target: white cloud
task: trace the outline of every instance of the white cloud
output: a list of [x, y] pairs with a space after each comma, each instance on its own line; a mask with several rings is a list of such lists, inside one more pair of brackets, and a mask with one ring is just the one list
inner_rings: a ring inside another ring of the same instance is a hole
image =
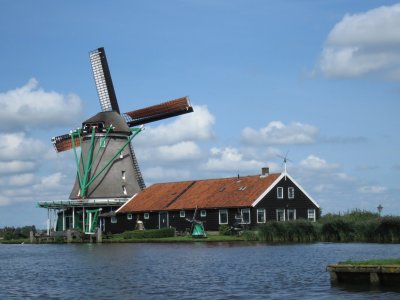
[[11, 202], [9, 198], [5, 197], [4, 197], [0, 195], [0, 206], [5, 206], [11, 204]]
[[158, 159], [173, 161], [182, 160], [193, 159], [199, 157], [201, 153], [200, 149], [195, 143], [190, 141], [191, 142], [182, 142], [172, 145], [161, 146], [157, 148], [159, 154]]
[[338, 168], [338, 165], [329, 163], [325, 160], [314, 155], [309, 155], [306, 159], [302, 160], [299, 164], [301, 168], [308, 170], [315, 171], [330, 171], [334, 170]]
[[33, 188], [37, 191], [46, 190], [50, 190], [58, 188], [62, 186], [62, 182], [65, 178], [65, 175], [59, 172], [57, 172], [41, 178], [39, 183], [34, 185]]
[[22, 160], [31, 159], [36, 159], [42, 156], [46, 151], [48, 147], [44, 143], [39, 140], [31, 138], [26, 137], [25, 133], [21, 132], [19, 133], [6, 133], [0, 134], [0, 160], [9, 160], [24, 159]]
[[265, 166], [265, 163], [258, 161], [254, 159], [245, 159], [242, 153], [240, 153], [238, 149], [234, 148], [227, 147], [222, 149], [218, 148], [212, 148], [210, 151], [213, 157], [209, 158], [204, 167], [205, 170], [210, 171], [228, 171], [232, 172], [241, 171], [241, 172], [248, 171], [252, 174], [257, 171], [261, 169], [261, 167]]
[[0, 118], [2, 121], [2, 130], [17, 130], [23, 128], [46, 128], [54, 126], [76, 125], [82, 113], [82, 103], [78, 96], [73, 94], [63, 95], [53, 91], [48, 92], [38, 88], [38, 83], [36, 79], [31, 79], [26, 85], [0, 94]]
[[23, 174], [20, 174], [9, 177], [8, 184], [12, 186], [26, 186], [32, 184], [34, 181], [34, 174], [32, 173], [27, 173]]
[[371, 185], [373, 186], [363, 186], [359, 187], [358, 192], [362, 193], [373, 194], [381, 194], [387, 191], [387, 187], [381, 186], [377, 186]]
[[384, 6], [362, 13], [351, 15], [345, 15], [343, 19], [338, 23], [334, 27], [329, 34], [322, 52], [319, 64], [319, 68], [322, 73], [329, 77], [355, 77], [378, 71], [384, 71], [388, 77], [394, 77], [399, 75], [400, 71], [400, 54], [399, 50], [400, 44], [400, 3], [392, 6]]
[[172, 123], [159, 125], [160, 126], [152, 127], [148, 126], [145, 131], [135, 138], [134, 143], [140, 146], [169, 145], [175, 144], [184, 141], [191, 141], [208, 140], [214, 137], [214, 134], [212, 130], [212, 126], [215, 122], [215, 118], [208, 110], [207, 106], [194, 106], [194, 112], [177, 117]]
[[5, 162], [0, 161], [0, 174], [11, 174], [24, 173], [32, 171], [36, 168], [36, 162], [30, 161], [25, 161], [14, 160]]
[[242, 141], [247, 144], [259, 145], [266, 144], [266, 145], [271, 144], [310, 144], [315, 143], [318, 133], [318, 129], [312, 125], [304, 124], [297, 122], [292, 123], [287, 125], [279, 121], [274, 121], [269, 123], [266, 127], [256, 130], [248, 127], [242, 130]]
[[160, 167], [151, 167], [153, 168], [148, 168], [143, 170], [143, 174], [146, 179], [146, 182], [157, 182], [164, 181], [162, 182], [169, 181], [181, 181], [189, 178], [191, 174], [189, 170], [185, 169], [182, 170], [178, 169], [168, 168], [168, 169]]

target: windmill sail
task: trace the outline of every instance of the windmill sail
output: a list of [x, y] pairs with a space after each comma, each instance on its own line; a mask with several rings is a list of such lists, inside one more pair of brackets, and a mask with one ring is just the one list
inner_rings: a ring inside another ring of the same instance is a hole
[[129, 116], [128, 124], [130, 127], [144, 124], [176, 116], [188, 113], [194, 111], [187, 96], [177, 99], [156, 105], [141, 109], [125, 113], [125, 115]]
[[[52, 142], [54, 147], [57, 152], [60, 152], [69, 150], [73, 148], [72, 139], [70, 134], [67, 134], [63, 135], [55, 137], [52, 138]], [[78, 138], [74, 138], [74, 145], [75, 147], [79, 147], [80, 145], [80, 139]]]
[[89, 53], [93, 73], [100, 102], [101, 107], [102, 111], [115, 111], [120, 113], [119, 108], [108, 65], [104, 48], [99, 48]]

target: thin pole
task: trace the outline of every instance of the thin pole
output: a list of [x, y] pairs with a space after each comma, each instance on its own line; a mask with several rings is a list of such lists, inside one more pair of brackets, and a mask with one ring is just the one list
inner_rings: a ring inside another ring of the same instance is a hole
[[73, 206], [72, 209], [72, 228], [75, 229], [75, 210]]

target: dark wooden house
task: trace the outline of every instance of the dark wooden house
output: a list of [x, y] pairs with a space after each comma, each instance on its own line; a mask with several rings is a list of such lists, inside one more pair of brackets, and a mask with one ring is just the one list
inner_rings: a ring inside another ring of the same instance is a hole
[[197, 207], [196, 219], [203, 221], [205, 230], [212, 231], [218, 230], [221, 225], [233, 226], [239, 220], [250, 228], [272, 220], [284, 221], [299, 219], [305, 219], [314, 221], [320, 216], [320, 207], [294, 179], [288, 173], [268, 173], [268, 168], [263, 168], [262, 175], [226, 178], [163, 183], [154, 184], [133, 197], [116, 211], [116, 215], [109, 227], [110, 231], [115, 232], [134, 229], [137, 220], [143, 221], [145, 229], [153, 229], [167, 227], [174, 227], [179, 231], [183, 231], [190, 227], [190, 223], [185, 219], [191, 219]]

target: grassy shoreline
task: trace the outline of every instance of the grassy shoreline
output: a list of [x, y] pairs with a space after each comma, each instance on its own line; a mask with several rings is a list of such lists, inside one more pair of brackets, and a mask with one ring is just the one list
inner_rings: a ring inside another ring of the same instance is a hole
[[375, 259], [363, 261], [349, 261], [339, 262], [338, 265], [347, 265], [366, 266], [377, 266], [375, 265], [384, 266], [400, 266], [400, 259], [396, 259], [395, 258], [391, 259]]

